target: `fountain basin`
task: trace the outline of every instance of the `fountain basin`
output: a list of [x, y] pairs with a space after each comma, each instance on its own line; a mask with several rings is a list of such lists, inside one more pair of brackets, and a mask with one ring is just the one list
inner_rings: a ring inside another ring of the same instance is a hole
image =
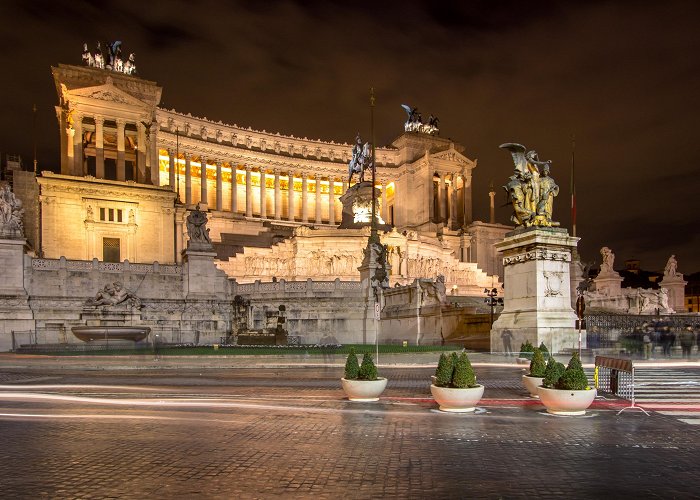
[[71, 328], [74, 335], [79, 339], [85, 342], [95, 343], [118, 342], [129, 342], [133, 343], [138, 342], [146, 338], [151, 331], [151, 327], [125, 326], [76, 326]]

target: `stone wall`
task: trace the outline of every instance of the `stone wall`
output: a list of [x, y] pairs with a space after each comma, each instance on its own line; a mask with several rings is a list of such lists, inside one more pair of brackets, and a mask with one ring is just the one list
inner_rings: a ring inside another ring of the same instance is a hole
[[374, 342], [374, 333], [366, 327], [366, 311], [364, 295], [360, 282], [335, 280], [331, 281], [314, 281], [310, 279], [304, 281], [290, 281], [260, 282], [241, 284], [232, 281], [231, 291], [233, 295], [240, 295], [251, 301], [251, 328], [260, 330], [266, 326], [267, 312], [279, 310], [279, 306], [284, 306], [287, 328], [289, 335], [299, 336], [301, 343], [317, 343], [325, 336], [331, 336], [341, 343], [367, 343]]

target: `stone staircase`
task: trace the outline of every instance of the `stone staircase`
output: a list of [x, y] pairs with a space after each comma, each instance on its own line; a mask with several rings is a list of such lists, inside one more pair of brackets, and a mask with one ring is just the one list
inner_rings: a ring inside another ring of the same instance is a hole
[[291, 238], [293, 231], [292, 227], [281, 226], [265, 223], [257, 235], [245, 234], [241, 234], [221, 233], [221, 241], [213, 243], [214, 249], [217, 255], [218, 260], [225, 261], [239, 254], [243, 253], [244, 247], [261, 248], [270, 248], [276, 244]]

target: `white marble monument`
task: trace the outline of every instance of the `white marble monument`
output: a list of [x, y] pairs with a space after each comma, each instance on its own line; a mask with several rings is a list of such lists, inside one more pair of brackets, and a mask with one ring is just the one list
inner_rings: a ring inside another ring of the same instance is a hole
[[674, 254], [667, 261], [664, 271], [663, 279], [659, 283], [660, 287], [666, 290], [668, 295], [668, 304], [675, 312], [680, 312], [684, 311], [685, 305], [685, 287], [688, 283], [683, 278], [683, 274], [677, 271], [677, 261]]
[[572, 250], [576, 248], [578, 238], [570, 237], [565, 229], [538, 227], [516, 229], [507, 235], [503, 242], [497, 244], [496, 248], [503, 254], [504, 274], [504, 309], [493, 325], [491, 332], [491, 351], [502, 352], [502, 333], [507, 329], [513, 334], [513, 345], [515, 349], [528, 339], [534, 346], [544, 342], [551, 352], [557, 352], [578, 346], [578, 337], [575, 327], [576, 315], [571, 306], [570, 289], [570, 266]]

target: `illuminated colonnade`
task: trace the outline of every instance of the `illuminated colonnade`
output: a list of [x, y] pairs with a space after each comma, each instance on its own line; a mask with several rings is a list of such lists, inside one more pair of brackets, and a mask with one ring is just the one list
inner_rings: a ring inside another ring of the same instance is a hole
[[[181, 201], [190, 209], [200, 203], [200, 208], [243, 215], [247, 217], [293, 222], [338, 225], [342, 218], [342, 204], [338, 198], [348, 189], [347, 180], [335, 175], [322, 176], [304, 171], [283, 170], [210, 159], [185, 153], [176, 154], [171, 150], [160, 149], [160, 184], [169, 186], [178, 193]], [[386, 221], [388, 196], [393, 195], [392, 182], [389, 189], [380, 183], [376, 184], [382, 193], [382, 216]], [[202, 175], [202, 161], [207, 165]]]

